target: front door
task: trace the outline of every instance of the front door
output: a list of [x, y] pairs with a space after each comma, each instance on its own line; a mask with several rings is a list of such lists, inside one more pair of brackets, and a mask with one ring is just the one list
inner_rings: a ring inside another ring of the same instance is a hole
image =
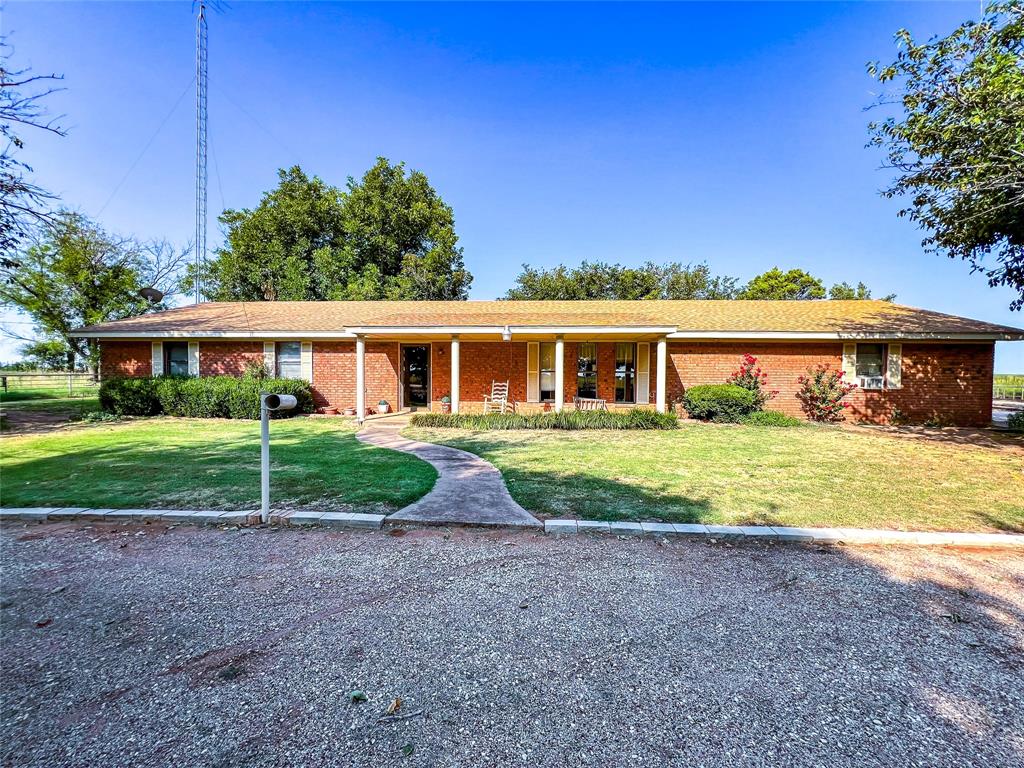
[[408, 408], [425, 407], [429, 404], [430, 356], [430, 345], [402, 345], [402, 372], [403, 406]]

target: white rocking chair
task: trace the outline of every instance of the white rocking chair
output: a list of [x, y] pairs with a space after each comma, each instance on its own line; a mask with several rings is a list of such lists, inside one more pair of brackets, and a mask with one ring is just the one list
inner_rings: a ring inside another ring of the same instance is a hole
[[507, 411], [514, 412], [514, 402], [509, 399], [509, 381], [503, 382], [492, 381], [492, 387], [490, 395], [485, 395], [483, 402], [483, 413], [488, 414], [494, 412], [498, 412], [503, 414]]

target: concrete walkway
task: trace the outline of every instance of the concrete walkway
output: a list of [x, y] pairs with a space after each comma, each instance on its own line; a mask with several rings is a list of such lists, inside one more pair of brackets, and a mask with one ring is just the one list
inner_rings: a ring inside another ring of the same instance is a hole
[[542, 523], [512, 499], [505, 486], [501, 474], [492, 464], [473, 454], [453, 448], [410, 440], [402, 437], [398, 432], [408, 424], [408, 417], [397, 415], [393, 418], [367, 421], [356, 437], [361, 441], [375, 446], [413, 454], [434, 466], [440, 474], [432, 491], [416, 502], [386, 517], [388, 522], [411, 522], [421, 524], [453, 524], [507, 527], [542, 527]]

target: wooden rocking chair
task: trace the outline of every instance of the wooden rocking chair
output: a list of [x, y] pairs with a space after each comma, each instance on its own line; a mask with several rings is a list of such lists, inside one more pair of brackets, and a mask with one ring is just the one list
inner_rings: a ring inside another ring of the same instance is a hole
[[502, 414], [509, 412], [514, 412], [515, 408], [514, 403], [509, 397], [509, 381], [503, 382], [492, 381], [492, 387], [490, 395], [485, 395], [483, 402], [483, 413], [488, 414], [494, 412], [498, 412]]

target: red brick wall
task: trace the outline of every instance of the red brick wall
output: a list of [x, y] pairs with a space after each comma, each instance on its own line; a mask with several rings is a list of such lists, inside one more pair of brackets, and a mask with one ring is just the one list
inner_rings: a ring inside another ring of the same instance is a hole
[[[866, 391], [857, 389], [848, 399], [852, 406], [847, 411], [848, 420], [887, 423], [896, 407], [913, 422], [935, 417], [965, 426], [988, 424], [991, 420], [991, 400], [994, 352], [994, 344], [903, 344], [902, 348], [902, 388], [897, 390]], [[744, 352], [756, 356], [763, 370], [768, 373], [767, 387], [780, 392], [766, 407], [800, 417], [805, 416], [796, 395], [798, 390], [797, 377], [820, 362], [842, 369], [842, 344], [838, 342], [792, 343], [737, 343], [707, 342], [703, 343], [669, 343], [668, 348], [667, 390], [670, 403], [682, 394], [683, 388], [699, 384], [723, 382], [738, 365]]]
[[[356, 407], [356, 384], [355, 341], [329, 342], [319, 342], [313, 341], [313, 388], [314, 402], [317, 407]], [[365, 352], [365, 401], [367, 408], [376, 408], [380, 399], [387, 400], [394, 410], [399, 406], [399, 344], [395, 342], [367, 342]]]
[[903, 344], [902, 348], [902, 389], [888, 391], [855, 391], [850, 397], [851, 405], [848, 418], [876, 423], [887, 423], [897, 408], [913, 422], [934, 418], [965, 426], [984, 426], [992, 421], [992, 397], [994, 362], [994, 343], [960, 344]]
[[[903, 343], [902, 389], [887, 391], [856, 391], [849, 397], [848, 419], [886, 423], [897, 409], [914, 422], [935, 417], [964, 426], [990, 423], [994, 351], [992, 343], [964, 344]], [[755, 355], [768, 375], [768, 387], [780, 393], [767, 407], [803, 417], [797, 396], [797, 377], [819, 362], [841, 369], [842, 344], [838, 342], [795, 343], [689, 342], [668, 344], [667, 395], [670, 405], [687, 387], [705, 383], [721, 383], [735, 370], [744, 352]], [[526, 407], [526, 342], [461, 342], [460, 393], [463, 411], [478, 410], [493, 381], [509, 380], [511, 396]], [[355, 342], [313, 342], [313, 389], [316, 406], [344, 408], [355, 405]], [[366, 342], [366, 404], [372, 409], [382, 397], [394, 407], [399, 405], [399, 342]], [[201, 375], [242, 374], [247, 360], [262, 361], [262, 342], [202, 341], [199, 346]], [[105, 341], [101, 346], [101, 373], [105, 376], [151, 376], [151, 345], [149, 341]], [[436, 408], [441, 397], [450, 392], [450, 342], [435, 342], [432, 346], [432, 400]], [[598, 396], [612, 402], [614, 398], [614, 342], [602, 342], [598, 344]], [[577, 343], [565, 342], [565, 401], [570, 403], [575, 393]], [[651, 345], [651, 403], [655, 401], [656, 344]]]
[[228, 375], [241, 376], [249, 363], [262, 364], [264, 363], [263, 342], [223, 341], [201, 341], [199, 354], [200, 370], [200, 376]]
[[121, 376], [142, 377], [152, 375], [152, 347], [150, 341], [103, 341], [100, 347], [100, 374], [102, 378], [109, 378]]

